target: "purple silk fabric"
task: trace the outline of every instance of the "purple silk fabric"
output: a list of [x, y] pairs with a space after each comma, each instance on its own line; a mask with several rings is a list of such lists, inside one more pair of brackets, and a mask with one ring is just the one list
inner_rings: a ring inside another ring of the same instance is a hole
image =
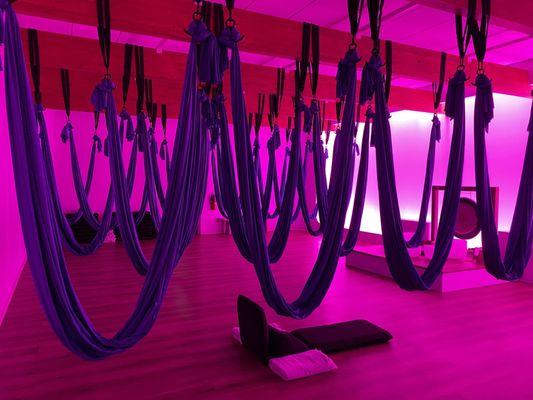
[[[264, 296], [270, 306], [279, 314], [297, 318], [305, 318], [321, 303], [331, 283], [337, 264], [340, 253], [344, 220], [346, 215], [351, 189], [353, 170], [351, 174], [348, 167], [353, 161], [353, 145], [355, 97], [355, 64], [358, 59], [354, 52], [348, 55], [353, 61], [353, 65], [343, 122], [343, 130], [339, 136], [338, 151], [333, 157], [331, 202], [338, 206], [330, 210], [329, 218], [325, 221], [324, 238], [321, 245], [317, 261], [303, 291], [294, 303], [288, 303], [281, 294], [278, 289], [270, 268], [269, 254], [263, 220], [260, 195], [254, 170], [252, 148], [247, 130], [246, 111], [242, 86], [239, 51], [236, 43], [239, 38], [238, 31], [226, 29], [223, 34], [233, 42], [230, 73], [231, 77], [231, 95], [235, 140], [237, 166], [244, 222], [255, 269]], [[300, 144], [301, 114], [296, 112], [296, 128], [293, 134], [293, 144]], [[299, 163], [295, 173], [289, 173], [288, 181], [298, 180]], [[294, 196], [286, 193], [284, 201], [294, 201]], [[298, 162], [300, 157], [291, 155], [291, 162]]]
[[485, 135], [493, 115], [494, 102], [493, 103], [491, 82], [483, 73], [476, 77], [476, 97], [474, 113], [475, 165], [478, 214], [480, 220], [484, 261], [487, 271], [497, 278], [505, 280], [515, 280], [522, 276], [531, 255], [531, 248], [533, 237], [533, 104], [530, 115], [529, 132], [519, 190], [504, 258], [502, 262], [499, 244], [497, 227], [495, 223], [490, 191], [490, 182], [486, 152]]
[[[37, 123], [26, 68], [19, 28], [15, 13], [7, 0], [0, 0], [0, 9], [5, 11], [5, 73], [6, 103], [14, 173], [21, 222], [29, 263], [41, 302], [52, 327], [65, 346], [81, 357], [91, 360], [101, 359], [121, 352], [133, 346], [146, 335], [154, 324], [173, 270], [196, 230], [204, 198], [207, 173], [207, 137], [203, 135], [196, 82], [196, 35], [191, 46], [188, 59], [176, 144], [172, 162], [172, 178], [169, 184], [168, 204], [165, 208], [160, 232], [147, 276], [134, 311], [123, 327], [112, 339], [105, 338], [96, 331], [78, 300], [69, 278], [63, 253], [59, 231], [53, 212], [53, 205], [39, 142]], [[115, 104], [107, 83], [99, 87], [99, 107], [105, 107], [109, 139], [110, 160], [112, 183], [117, 200], [117, 210], [120, 226], [133, 225], [128, 202], [129, 198], [123, 167]]]
[[382, 235], [387, 262], [392, 276], [404, 290], [428, 290], [441, 272], [451, 249], [461, 190], [465, 141], [465, 124], [464, 85], [466, 77], [463, 71], [457, 71], [449, 83], [446, 104], [446, 114], [454, 120], [453, 134], [447, 173], [446, 186], [435, 246], [435, 252], [425, 272], [420, 277], [409, 255], [404, 237], [396, 187], [389, 116], [385, 98], [383, 77], [380, 71], [382, 63], [378, 56], [374, 56], [365, 66], [367, 80], [361, 85], [366, 85], [369, 95], [375, 94], [375, 115], [372, 136], [372, 142], [375, 147]]
[[96, 235], [88, 244], [79, 243], [75, 237], [70, 224], [63, 211], [57, 186], [53, 164], [43, 106], [39, 104], [35, 106], [35, 113], [39, 134], [41, 141], [43, 165], [52, 203], [53, 210], [58, 225], [59, 231], [68, 249], [73, 253], [77, 255], [88, 255], [93, 253], [102, 246], [111, 227], [112, 221], [113, 195], [111, 191], [108, 194], [104, 213], [102, 219], [102, 224], [98, 227]]
[[[368, 175], [370, 140], [370, 120], [375, 116], [369, 108], [366, 113], [366, 117], [362, 141], [361, 156], [359, 165], [357, 181], [350, 225], [341, 249], [341, 255], [346, 256], [351, 253], [356, 245], [360, 230], [366, 195]], [[357, 151], [356, 147], [353, 151]]]
[[440, 141], [440, 122], [436, 114], [435, 114], [432, 121], [432, 125], [429, 148], [427, 158], [425, 177], [424, 183], [423, 194], [417, 227], [414, 234], [407, 242], [407, 247], [412, 248], [419, 247], [423, 242], [426, 226], [427, 216], [431, 194], [434, 170], [436, 142]]

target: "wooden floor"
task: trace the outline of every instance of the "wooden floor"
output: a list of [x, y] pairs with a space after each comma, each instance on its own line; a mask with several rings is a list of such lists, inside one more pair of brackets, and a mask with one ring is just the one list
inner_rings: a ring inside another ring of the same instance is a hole
[[[346, 269], [340, 264], [333, 286], [321, 307], [306, 321], [295, 321], [269, 314], [270, 319], [288, 328], [359, 318], [365, 318], [390, 330], [395, 337], [390, 344], [347, 352], [332, 356], [339, 369], [332, 373], [289, 383], [280, 380], [232, 341], [230, 331], [236, 323], [236, 297], [240, 292], [262, 302], [253, 268], [239, 256], [230, 236], [203, 236], [195, 239], [176, 270], [158, 321], [150, 335], [130, 351], [105, 361], [91, 362], [81, 361], [63, 348], [52, 332], [40, 307], [28, 269], [24, 272], [5, 320], [0, 329], [0, 399], [254, 399], [441, 399], [533, 399], [533, 286], [519, 283], [467, 290], [445, 294], [403, 292], [388, 279]], [[103, 333], [110, 335], [118, 329], [132, 309], [142, 281], [132, 268], [121, 245], [109, 244], [92, 257], [69, 257], [69, 268], [80, 297], [95, 324]], [[317, 253], [318, 241], [302, 233], [295, 233], [290, 240], [285, 256], [274, 270], [283, 289], [292, 299], [301, 288]]]

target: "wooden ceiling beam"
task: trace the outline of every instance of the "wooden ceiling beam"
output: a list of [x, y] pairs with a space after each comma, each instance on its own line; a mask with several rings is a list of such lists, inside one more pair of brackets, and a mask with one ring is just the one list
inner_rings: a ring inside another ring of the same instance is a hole
[[[95, 84], [105, 75], [97, 41], [41, 32], [39, 36], [40, 55], [42, 71], [41, 88], [45, 105], [50, 108], [63, 109], [60, 75], [60, 68], [66, 68], [71, 72], [72, 109], [89, 112], [92, 108], [88, 100]], [[153, 96], [156, 103], [165, 103], [169, 108], [169, 115], [177, 116], [187, 55], [167, 52], [159, 54], [154, 49], [145, 49], [145, 76], [153, 80]], [[242, 64], [243, 80], [248, 108], [251, 112], [256, 106], [258, 93], [272, 93], [276, 86], [276, 68], [249, 64]], [[393, 87], [390, 102], [391, 110], [405, 109], [432, 112], [432, 92], [398, 87]], [[115, 94], [117, 104], [121, 105], [121, 90], [123, 67], [124, 46], [112, 43], [110, 72], [117, 87]], [[287, 72], [284, 98], [282, 104], [280, 120], [284, 121], [293, 113], [292, 98], [294, 91], [294, 72]], [[336, 82], [334, 77], [320, 75], [317, 97], [334, 103]], [[136, 73], [133, 69], [130, 86], [127, 107], [130, 111], [134, 111], [137, 94], [134, 78]], [[332, 103], [328, 108], [328, 118], [335, 119], [335, 108]], [[24, 46], [27, 52], [27, 30], [22, 30]], [[226, 74], [224, 85], [229, 88], [228, 74]], [[308, 84], [304, 96], [311, 97]]]
[[[111, 2], [112, 26], [116, 30], [188, 42], [189, 38], [184, 29], [190, 22], [193, 5], [190, 0], [157, 0], [157, 7], [149, 7], [144, 0], [115, 0]], [[235, 14], [239, 29], [246, 37], [240, 44], [241, 51], [293, 60], [300, 52], [301, 23], [294, 21], [238, 9]], [[74, 2], [67, 0], [19, 0], [14, 4], [17, 11], [24, 14], [46, 18], [94, 26], [96, 21], [94, 0], [81, 0]], [[440, 58], [439, 52], [402, 44], [393, 43], [394, 75], [429, 82], [433, 81], [438, 74]], [[493, 80], [495, 92], [523, 96], [530, 96], [529, 75], [527, 71], [515, 68], [486, 63], [486, 69]], [[321, 28], [321, 62], [328, 64], [336, 64], [348, 45], [349, 37], [348, 33], [326, 28]], [[366, 58], [371, 53], [372, 41], [367, 37], [363, 37], [358, 40], [359, 54]], [[448, 71], [453, 71], [458, 63], [458, 58], [451, 54], [448, 58]], [[469, 71], [475, 74], [475, 65], [469, 65]], [[503, 77], [498, 76], [499, 72], [503, 70]]]
[[[529, 0], [491, 0], [491, 22], [499, 26], [528, 34], [533, 36], [533, 1]], [[454, 14], [457, 11], [461, 11], [463, 15], [467, 16], [468, 0], [410, 0], [416, 3], [427, 6]]]

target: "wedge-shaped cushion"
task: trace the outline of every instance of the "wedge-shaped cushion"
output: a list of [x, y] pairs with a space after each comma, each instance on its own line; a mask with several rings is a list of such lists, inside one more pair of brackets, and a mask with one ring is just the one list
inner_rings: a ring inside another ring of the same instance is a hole
[[244, 347], [256, 355], [262, 362], [267, 363], [269, 358], [269, 329], [264, 311], [259, 305], [244, 296], [240, 295], [237, 302], [238, 316], [241, 341]]
[[310, 347], [318, 349], [325, 353], [331, 353], [359, 347], [388, 342], [393, 337], [390, 333], [383, 329], [365, 320], [355, 320], [334, 324], [300, 329], [290, 332], [295, 336], [305, 343]]

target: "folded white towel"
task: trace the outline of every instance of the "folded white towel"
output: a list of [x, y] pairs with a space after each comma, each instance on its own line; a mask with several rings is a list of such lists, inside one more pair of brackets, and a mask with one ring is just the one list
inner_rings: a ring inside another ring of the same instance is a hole
[[232, 330], [232, 337], [240, 344], [242, 344], [242, 341], [240, 335], [240, 328], [238, 327], [233, 327]]
[[269, 366], [272, 371], [285, 380], [293, 380], [311, 376], [337, 369], [336, 364], [325, 354], [318, 350], [310, 350], [300, 353], [278, 358], [274, 358], [269, 361]]

